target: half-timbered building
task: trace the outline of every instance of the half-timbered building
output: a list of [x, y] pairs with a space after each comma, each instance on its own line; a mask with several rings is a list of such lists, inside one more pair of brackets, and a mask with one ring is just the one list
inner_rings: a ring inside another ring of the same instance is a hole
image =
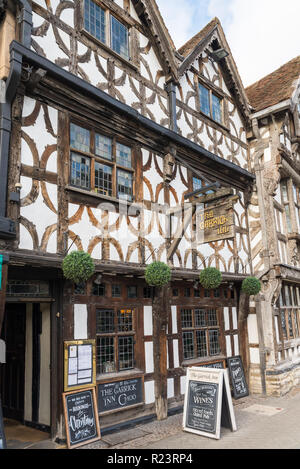
[[251, 167], [256, 176], [256, 183], [249, 208], [249, 224], [253, 267], [255, 274], [261, 278], [264, 286], [262, 294], [258, 296], [251, 306], [249, 322], [257, 321], [258, 330], [249, 340], [250, 354], [252, 358], [252, 384], [256, 392], [277, 395], [284, 394], [299, 384], [300, 319], [299, 314], [299, 196], [300, 182], [299, 173], [300, 109], [299, 105], [300, 87], [300, 58], [296, 57], [269, 75], [263, 78], [246, 89], [249, 100], [253, 108], [251, 116], [252, 124], [252, 135], [249, 134], [251, 161]]
[[[242, 355], [246, 374], [250, 371], [247, 310], [239, 304], [241, 281], [252, 273], [247, 211], [254, 179], [246, 134], [251, 128], [250, 110], [240, 77], [220, 23], [216, 18], [177, 52], [154, 0], [19, 0], [0, 3], [2, 12], [0, 67], [1, 78], [0, 247], [3, 258], [3, 275], [0, 293], [0, 324], [7, 349], [5, 365], [1, 365], [1, 393], [4, 414], [50, 431], [53, 438], [64, 438], [64, 423], [61, 397], [64, 390], [64, 342], [96, 339], [96, 387], [135, 380], [141, 385], [139, 400], [100, 410], [100, 423], [103, 429], [155, 414], [155, 398], [160, 392], [167, 401], [169, 411], [180, 408], [185, 390], [185, 375], [187, 366], [224, 363], [227, 357]], [[164, 300], [165, 321], [153, 317], [153, 291], [145, 281], [145, 267], [157, 259], [171, 266], [172, 280]], [[64, 257], [75, 249], [90, 253], [95, 263], [95, 275], [85, 284], [73, 284], [64, 279], [61, 268]], [[223, 274], [223, 283], [218, 290], [204, 290], [198, 283], [200, 269], [216, 266]], [[202, 223], [214, 219], [213, 225]]]

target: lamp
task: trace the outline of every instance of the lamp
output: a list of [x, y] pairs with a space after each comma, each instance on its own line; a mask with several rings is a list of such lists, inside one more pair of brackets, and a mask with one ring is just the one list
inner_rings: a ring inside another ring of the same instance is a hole
[[220, 61], [230, 55], [229, 54], [224, 48], [223, 48], [221, 48], [219, 49], [209, 53], [210, 57], [216, 62], [220, 62]]

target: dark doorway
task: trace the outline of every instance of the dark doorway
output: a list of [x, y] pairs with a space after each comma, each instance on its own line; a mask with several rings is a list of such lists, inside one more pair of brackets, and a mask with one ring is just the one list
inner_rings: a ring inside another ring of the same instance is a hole
[[25, 341], [26, 319], [26, 304], [17, 303], [15, 304], [6, 304], [4, 323], [2, 329], [1, 338], [6, 342], [6, 363], [0, 366], [0, 388], [4, 417], [24, 422], [24, 415], [25, 357]]

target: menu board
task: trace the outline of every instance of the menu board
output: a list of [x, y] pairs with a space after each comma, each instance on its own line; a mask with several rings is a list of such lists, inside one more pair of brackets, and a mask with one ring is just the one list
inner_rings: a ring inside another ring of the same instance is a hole
[[96, 441], [100, 439], [100, 430], [95, 391], [95, 387], [72, 393], [64, 393], [63, 397], [66, 431], [68, 448], [70, 449]]
[[184, 406], [183, 427], [185, 431], [203, 436], [216, 439], [220, 439], [220, 433], [221, 425], [231, 428], [232, 431], [236, 431], [236, 426], [231, 397], [227, 370], [208, 368], [189, 368], [187, 371], [187, 382]]
[[84, 388], [96, 385], [96, 363], [95, 340], [81, 340], [79, 341], [69, 341], [64, 343], [64, 391], [67, 391]]
[[249, 394], [248, 386], [246, 380], [243, 367], [242, 360], [240, 356], [235, 356], [237, 357], [232, 357], [227, 359], [228, 366], [232, 387], [234, 398], [237, 400], [244, 397], [248, 396]]
[[125, 380], [106, 383], [102, 383], [98, 384], [98, 408], [100, 413], [121, 409], [138, 404], [143, 403], [144, 399], [143, 394], [143, 380], [141, 376], [137, 378], [129, 379]]
[[1, 397], [0, 400], [0, 450], [2, 449], [6, 449], [6, 441], [4, 429], [3, 417], [2, 408]]

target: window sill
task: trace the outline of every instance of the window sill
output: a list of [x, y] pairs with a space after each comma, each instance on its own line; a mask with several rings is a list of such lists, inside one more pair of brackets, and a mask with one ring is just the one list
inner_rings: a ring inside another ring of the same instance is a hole
[[224, 355], [220, 355], [218, 356], [210, 357], [203, 359], [197, 358], [189, 360], [185, 360], [182, 362], [182, 366], [185, 367], [197, 366], [201, 367], [201, 365], [208, 365], [209, 363], [213, 363], [212, 364], [217, 362], [226, 360], [226, 358]]
[[120, 372], [115, 372], [104, 374], [98, 374], [96, 378], [97, 385], [98, 384], [104, 383], [108, 382], [121, 381], [128, 379], [136, 378], [144, 376], [144, 372], [141, 370], [136, 368], [134, 369], [128, 370]]
[[99, 46], [104, 50], [126, 65], [131, 68], [136, 72], [139, 72], [139, 68], [137, 64], [135, 64], [131, 61], [123, 57], [116, 52], [104, 43], [99, 40], [87, 31], [85, 29], [81, 29], [81, 34], [85, 36]]
[[[100, 203], [100, 201], [101, 201], [114, 204], [114, 205], [125, 206], [135, 207], [138, 211], [140, 208], [140, 204], [136, 203], [133, 201], [128, 201], [123, 199], [119, 199], [114, 197], [95, 193], [94, 192], [78, 188], [74, 186], [67, 185], [65, 188], [68, 191], [84, 195], [96, 200]], [[136, 214], [132, 213], [131, 216], [138, 216], [138, 214]]]
[[230, 133], [230, 129], [222, 123], [220, 123], [212, 118], [212, 117], [204, 113], [203, 111], [199, 110], [200, 115], [206, 118], [211, 122], [214, 124], [219, 126], [224, 130], [229, 133]]

